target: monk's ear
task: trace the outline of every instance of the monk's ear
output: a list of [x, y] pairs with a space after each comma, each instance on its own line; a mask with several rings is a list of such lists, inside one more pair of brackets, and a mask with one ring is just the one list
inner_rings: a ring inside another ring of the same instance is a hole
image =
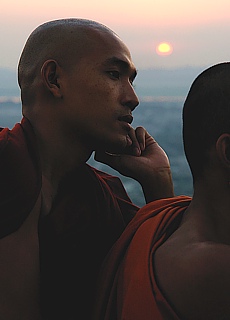
[[55, 60], [49, 60], [45, 61], [41, 69], [41, 74], [43, 82], [43, 83], [48, 90], [52, 93], [54, 97], [59, 98], [63, 97], [62, 96], [60, 86], [60, 68], [58, 64]]
[[216, 143], [216, 149], [218, 157], [221, 162], [223, 166], [230, 168], [230, 134], [222, 134], [218, 139]]

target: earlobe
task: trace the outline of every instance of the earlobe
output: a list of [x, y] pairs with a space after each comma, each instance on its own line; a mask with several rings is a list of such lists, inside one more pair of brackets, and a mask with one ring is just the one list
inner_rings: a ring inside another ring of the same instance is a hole
[[41, 70], [41, 74], [45, 87], [51, 92], [53, 96], [57, 98], [61, 98], [62, 96], [60, 88], [58, 71], [59, 67], [58, 63], [54, 60], [47, 60], [43, 65]]
[[216, 143], [216, 148], [218, 156], [218, 157], [221, 162], [225, 167], [229, 167], [230, 169], [230, 134], [222, 134], [218, 139]]

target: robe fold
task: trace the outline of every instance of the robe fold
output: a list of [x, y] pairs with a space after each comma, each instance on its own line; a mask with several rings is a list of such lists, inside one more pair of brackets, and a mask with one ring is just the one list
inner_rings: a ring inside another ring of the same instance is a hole
[[185, 196], [178, 197], [160, 200], [155, 201], [146, 205], [140, 209], [134, 218], [128, 225], [125, 230], [110, 251], [104, 262], [98, 282], [98, 289], [94, 316], [93, 320], [178, 320], [179, 318], [176, 313], [159, 288], [156, 275], [154, 271], [154, 255], [158, 247], [176, 230], [180, 223], [184, 212], [187, 208], [192, 198]]

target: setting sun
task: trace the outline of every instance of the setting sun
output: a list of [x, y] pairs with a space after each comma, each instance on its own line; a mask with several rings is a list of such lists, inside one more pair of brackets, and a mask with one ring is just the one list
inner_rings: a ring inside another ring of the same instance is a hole
[[173, 48], [171, 44], [166, 42], [161, 42], [163, 43], [158, 44], [156, 48], [156, 51], [158, 55], [170, 55], [172, 53], [173, 49]]

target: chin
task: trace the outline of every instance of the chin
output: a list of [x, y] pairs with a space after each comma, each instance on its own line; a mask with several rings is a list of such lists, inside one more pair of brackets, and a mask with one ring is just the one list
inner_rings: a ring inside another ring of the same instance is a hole
[[127, 146], [127, 142], [123, 140], [122, 141], [111, 144], [113, 143], [110, 143], [110, 144], [106, 149], [107, 152], [113, 154], [120, 154], [124, 153]]

